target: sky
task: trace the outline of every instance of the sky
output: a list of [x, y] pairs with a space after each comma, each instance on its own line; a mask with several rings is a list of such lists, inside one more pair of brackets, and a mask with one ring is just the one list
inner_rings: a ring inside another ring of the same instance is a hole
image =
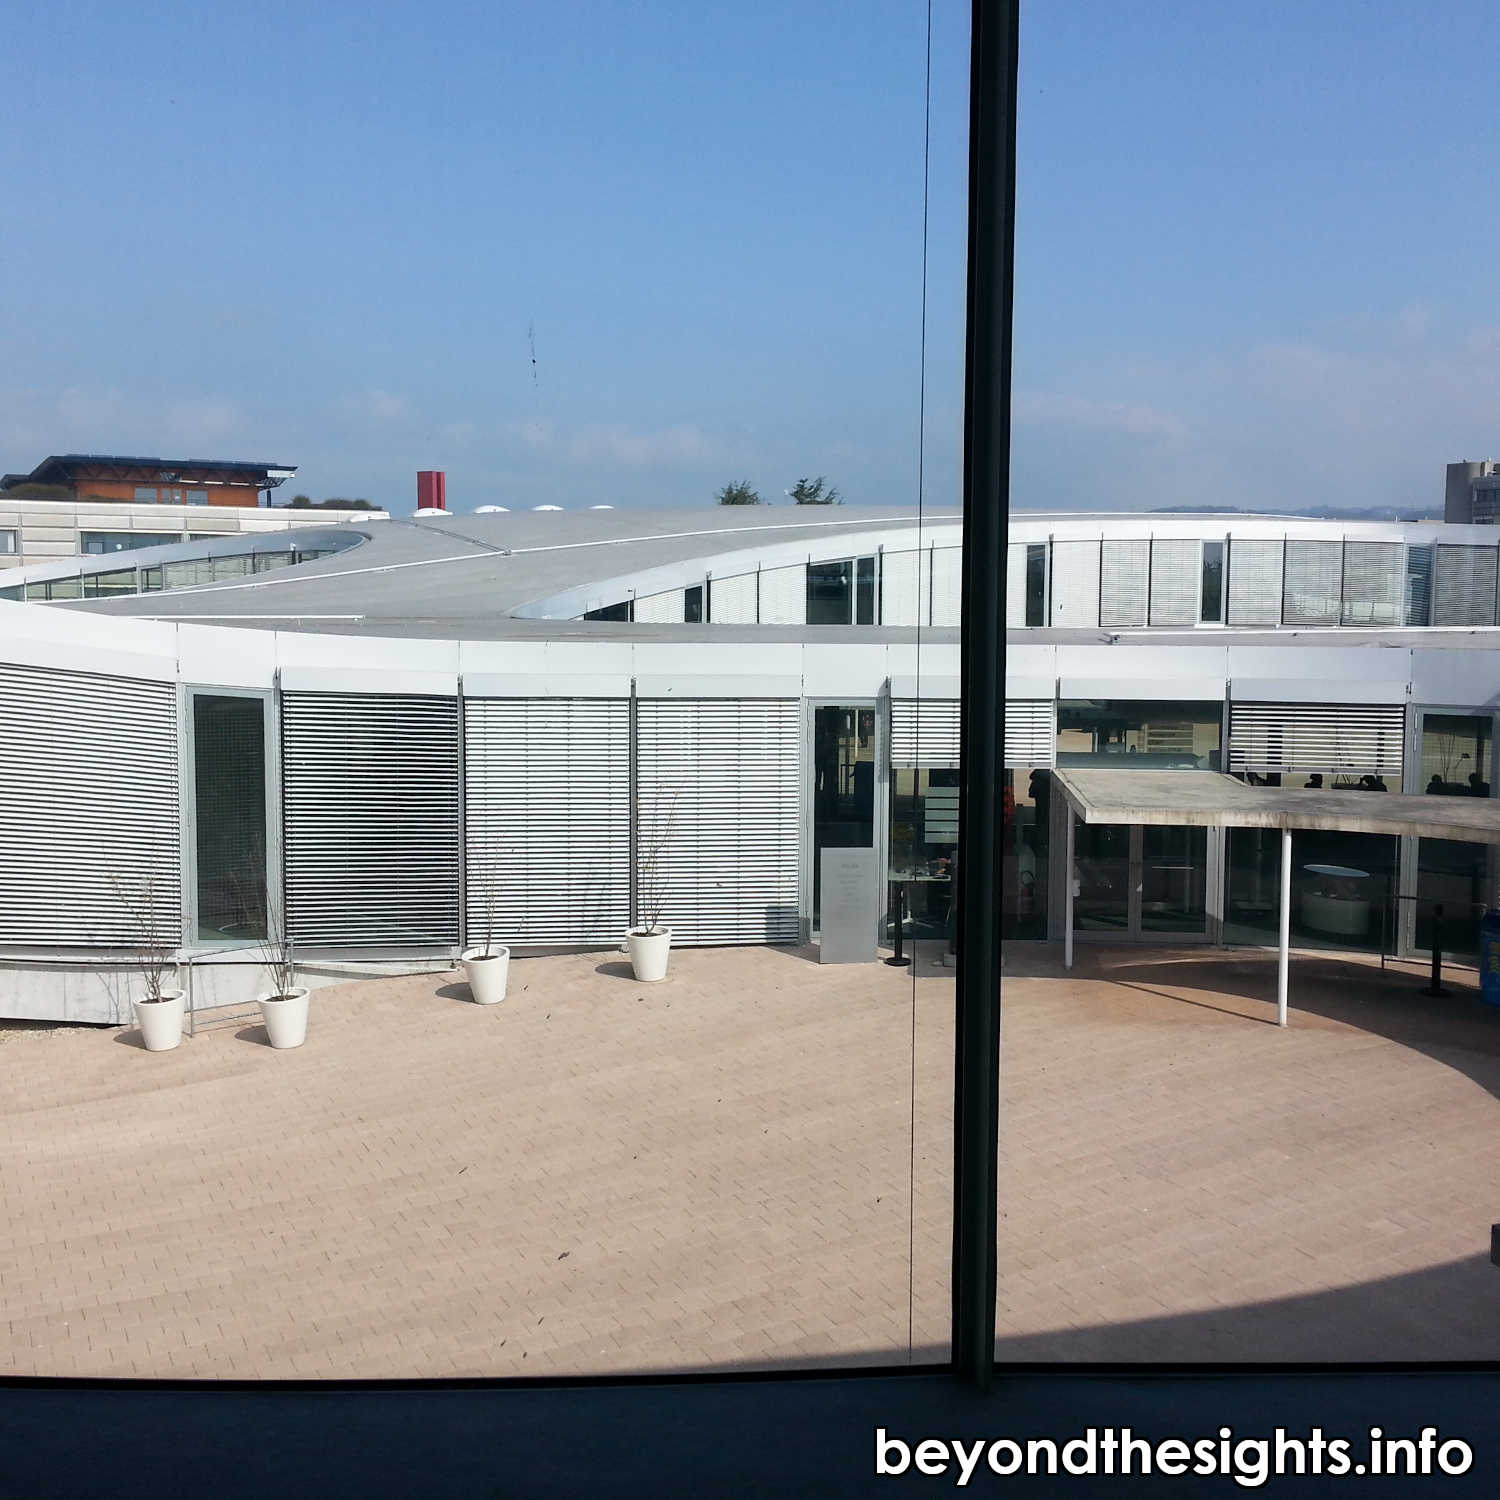
[[[931, 134], [924, 134], [925, 0], [606, 3], [107, 4], [57, 0], [8, 12], [0, 161], [9, 207], [0, 239], [0, 470], [27, 470], [50, 452], [84, 451], [265, 460], [300, 466], [290, 490], [413, 509], [416, 469], [446, 469], [450, 505], [706, 505], [728, 481], [747, 480], [776, 504], [799, 477], [823, 474], [851, 504], [957, 504], [961, 475], [968, 5], [933, 0]], [[1500, 287], [1489, 203], [1500, 137], [1484, 69], [1500, 38], [1494, 4], [1223, 4], [1036, 0], [1022, 6], [1013, 490], [1016, 505], [1105, 510], [1208, 503], [1268, 508], [1437, 504], [1448, 459], [1500, 455]], [[926, 359], [922, 362], [924, 147], [928, 148]]]

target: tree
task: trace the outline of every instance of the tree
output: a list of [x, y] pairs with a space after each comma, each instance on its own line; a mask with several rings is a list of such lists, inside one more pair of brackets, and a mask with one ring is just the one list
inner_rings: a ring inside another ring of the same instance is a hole
[[759, 505], [764, 503], [760, 495], [750, 484], [748, 480], [729, 483], [716, 494], [717, 502], [721, 505]]
[[810, 481], [805, 477], [798, 480], [796, 484], [786, 492], [796, 505], [834, 505], [843, 503], [837, 490], [831, 486], [825, 487], [825, 477], [821, 475]]

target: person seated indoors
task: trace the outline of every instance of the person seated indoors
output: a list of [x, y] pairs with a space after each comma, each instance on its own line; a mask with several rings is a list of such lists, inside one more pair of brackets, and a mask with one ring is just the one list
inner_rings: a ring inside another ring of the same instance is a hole
[[1470, 795], [1485, 797], [1490, 796], [1490, 785], [1482, 779], [1479, 772], [1470, 772], [1468, 778]]
[[1439, 774], [1434, 772], [1425, 790], [1425, 795], [1444, 795], [1447, 791], [1447, 785]]
[[1323, 775], [1320, 773], [1313, 773], [1305, 784], [1304, 789], [1323, 789]]

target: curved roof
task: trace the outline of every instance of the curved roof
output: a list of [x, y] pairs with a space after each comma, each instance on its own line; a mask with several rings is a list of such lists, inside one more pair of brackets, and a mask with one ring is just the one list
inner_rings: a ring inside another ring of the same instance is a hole
[[585, 609], [672, 587], [711, 571], [719, 576], [805, 562], [810, 554], [826, 557], [908, 535], [912, 547], [958, 525], [960, 513], [841, 507], [811, 509], [735, 507], [703, 511], [676, 509], [491, 513], [347, 523], [368, 541], [344, 553], [270, 574], [159, 593], [78, 601], [62, 607], [158, 618], [215, 620], [246, 625], [299, 619], [318, 629], [318, 617], [363, 631], [425, 634], [528, 633], [521, 622], [529, 618], [553, 632]]

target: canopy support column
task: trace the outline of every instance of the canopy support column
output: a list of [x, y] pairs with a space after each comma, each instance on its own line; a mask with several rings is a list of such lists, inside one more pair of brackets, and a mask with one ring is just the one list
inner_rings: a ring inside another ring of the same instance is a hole
[[1281, 853], [1277, 998], [1278, 1026], [1285, 1027], [1288, 1023], [1288, 995], [1292, 865], [1292, 833], [1290, 828], [1282, 828]]
[[1074, 939], [1074, 896], [1075, 886], [1074, 871], [1075, 829], [1076, 815], [1071, 805], [1065, 802], [1066, 822], [1064, 845], [1064, 877], [1065, 889], [1064, 912], [1064, 967], [1069, 970], [1073, 965]]

